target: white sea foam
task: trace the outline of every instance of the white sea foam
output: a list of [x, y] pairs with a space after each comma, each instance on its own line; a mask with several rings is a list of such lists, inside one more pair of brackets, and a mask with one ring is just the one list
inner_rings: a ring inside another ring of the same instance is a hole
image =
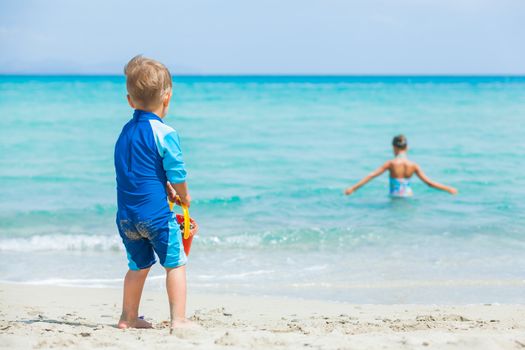
[[[124, 247], [118, 235], [110, 235], [63, 234], [53, 234], [49, 235], [37, 235], [28, 237], [8, 238], [4, 238], [0, 239], [0, 251], [25, 252], [66, 251], [122, 251]], [[254, 248], [260, 246], [262, 238], [256, 235], [236, 235], [227, 237], [211, 236], [203, 237], [197, 236], [193, 242], [199, 241], [199, 245], [211, 247], [235, 247]]]
[[[22, 281], [0, 280], [0, 283], [6, 283], [13, 284], [53, 286], [76, 287], [104, 288], [119, 285], [117, 286], [121, 286], [124, 278], [89, 278], [81, 279], [59, 278], [50, 278], [44, 279]], [[165, 275], [157, 275], [155, 276], [148, 276], [148, 280], [152, 281], [155, 280], [165, 279]]]
[[108, 251], [112, 250], [114, 251], [123, 250], [123, 246], [118, 236], [88, 235], [40, 235], [24, 238], [16, 238], [0, 239], [0, 251], [28, 252], [43, 251]]

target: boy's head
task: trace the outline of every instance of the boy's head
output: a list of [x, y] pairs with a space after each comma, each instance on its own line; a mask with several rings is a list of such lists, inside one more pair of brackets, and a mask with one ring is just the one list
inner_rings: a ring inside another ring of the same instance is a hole
[[407, 140], [405, 136], [403, 135], [398, 135], [393, 138], [392, 143], [394, 149], [394, 153], [396, 154], [403, 151], [406, 151], [408, 147]]
[[162, 117], [166, 115], [172, 92], [172, 78], [168, 69], [158, 61], [138, 55], [134, 57], [128, 62], [124, 68], [124, 72], [126, 76], [126, 83], [128, 94], [128, 100], [131, 107], [136, 109], [140, 109], [153, 112]]

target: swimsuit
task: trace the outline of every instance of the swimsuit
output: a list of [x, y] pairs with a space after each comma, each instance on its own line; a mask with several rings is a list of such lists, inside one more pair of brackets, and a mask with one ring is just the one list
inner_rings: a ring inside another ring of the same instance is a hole
[[410, 185], [410, 179], [406, 178], [394, 178], [390, 177], [390, 196], [395, 197], [408, 197], [413, 195], [413, 193], [412, 189]]
[[185, 264], [187, 258], [184, 252], [179, 226], [167, 203], [166, 182], [181, 183], [187, 178], [178, 136], [175, 130], [163, 123], [161, 118], [153, 113], [135, 109], [133, 117], [124, 127], [116, 143], [114, 157], [116, 176], [118, 210], [116, 220], [117, 226], [128, 256], [128, 265], [131, 270], [147, 269], [156, 262], [154, 252], [156, 253], [162, 265], [169, 268], [177, 267]]

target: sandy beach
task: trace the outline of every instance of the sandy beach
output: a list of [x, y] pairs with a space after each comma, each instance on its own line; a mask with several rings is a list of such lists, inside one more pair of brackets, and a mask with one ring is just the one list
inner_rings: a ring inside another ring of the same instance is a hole
[[[270, 1], [0, 0], [0, 311], [0, 350], [36, 349], [317, 350], [449, 349], [486, 350], [525, 350], [525, 44], [525, 0]], [[138, 288], [144, 284], [145, 288], [137, 315]], [[147, 326], [151, 329], [118, 329], [130, 325]], [[123, 320], [119, 322], [122, 310], [124, 281], [126, 288]], [[166, 288], [170, 290], [171, 313]]]
[[66, 347], [84, 349], [100, 348], [113, 349], [153, 349], [170, 347], [180, 349], [266, 349], [270, 348], [287, 349], [291, 348], [336, 349], [403, 349], [426, 348], [449, 349], [525, 349], [525, 305], [497, 305], [493, 304], [458, 306], [414, 305], [357, 305], [297, 299], [214, 295], [189, 295], [189, 317], [201, 326], [196, 330], [178, 331], [169, 336], [167, 302], [164, 293], [145, 290], [141, 311], [154, 325], [154, 330], [119, 330], [114, 327], [120, 312], [121, 293], [120, 289], [99, 289], [1, 284], [0, 289], [0, 347], [14, 349]]

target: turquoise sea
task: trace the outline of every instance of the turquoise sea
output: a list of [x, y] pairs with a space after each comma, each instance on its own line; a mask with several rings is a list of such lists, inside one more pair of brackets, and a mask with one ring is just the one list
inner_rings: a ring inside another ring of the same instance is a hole
[[[166, 122], [179, 131], [188, 169], [192, 201], [191, 213], [201, 226], [200, 236], [195, 240], [188, 266], [190, 292], [274, 295], [365, 303], [525, 303], [525, 77], [175, 77], [173, 104]], [[124, 77], [103, 76], [0, 76], [0, 281], [97, 287], [119, 287], [127, 267], [125, 255], [114, 222], [116, 208], [113, 147], [121, 128], [133, 113], [127, 104]], [[403, 132], [409, 139], [410, 155], [432, 179], [457, 187], [460, 195], [452, 196], [427, 187], [415, 178], [413, 185], [415, 196], [407, 200], [391, 200], [387, 195], [387, 174], [346, 198], [343, 190], [391, 157], [391, 137]], [[157, 265], [146, 288], [163, 289], [163, 271]]]

